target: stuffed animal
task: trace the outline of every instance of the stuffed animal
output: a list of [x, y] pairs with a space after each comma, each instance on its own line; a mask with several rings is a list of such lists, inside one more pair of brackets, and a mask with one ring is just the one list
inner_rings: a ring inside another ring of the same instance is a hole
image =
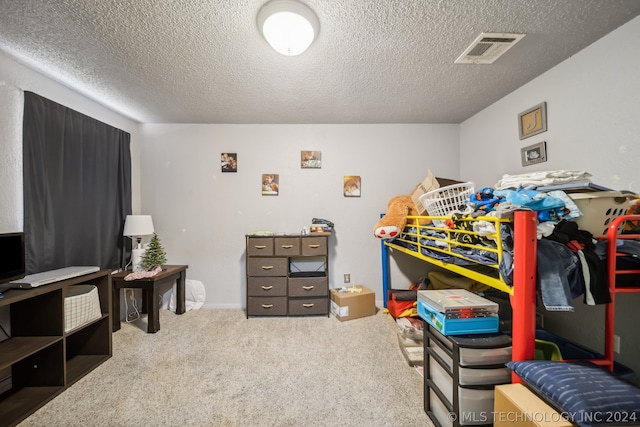
[[374, 226], [374, 236], [384, 240], [393, 240], [400, 234], [407, 224], [407, 216], [417, 216], [419, 213], [409, 195], [399, 195], [392, 198], [388, 203], [387, 212]]

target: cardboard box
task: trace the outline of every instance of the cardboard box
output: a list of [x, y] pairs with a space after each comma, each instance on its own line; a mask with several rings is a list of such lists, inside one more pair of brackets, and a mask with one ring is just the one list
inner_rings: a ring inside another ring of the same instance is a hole
[[419, 199], [419, 197], [428, 192], [445, 186], [461, 183], [462, 182], [445, 178], [435, 177], [430, 169], [428, 173], [421, 183], [416, 186], [411, 194], [411, 197], [414, 204], [420, 215], [427, 215], [427, 213]]
[[340, 321], [344, 321], [368, 316], [376, 314], [375, 296], [375, 292], [361, 285], [350, 286], [346, 292], [340, 292], [336, 289], [331, 289], [331, 313], [337, 317]]
[[576, 425], [564, 419], [561, 414], [546, 403], [543, 400], [522, 384], [504, 384], [495, 387], [494, 410], [494, 427], [505, 427], [509, 426], [530, 427], [571, 427]]

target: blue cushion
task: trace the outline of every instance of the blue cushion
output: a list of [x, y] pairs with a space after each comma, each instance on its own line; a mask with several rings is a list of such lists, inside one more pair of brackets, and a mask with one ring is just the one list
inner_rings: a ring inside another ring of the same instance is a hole
[[520, 361], [518, 362], [508, 362], [507, 366], [511, 369], [528, 385], [556, 406], [571, 421], [583, 427], [611, 425], [640, 425], [640, 389], [629, 383], [619, 378], [602, 368], [591, 364], [549, 361]]

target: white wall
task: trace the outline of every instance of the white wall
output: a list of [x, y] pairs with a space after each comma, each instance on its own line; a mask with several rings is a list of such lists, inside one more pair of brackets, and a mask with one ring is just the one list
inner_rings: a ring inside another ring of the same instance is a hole
[[132, 147], [132, 178], [134, 193], [134, 213], [139, 207], [139, 152], [137, 137], [139, 124], [120, 115], [28, 68], [0, 53], [0, 112], [0, 152], [0, 232], [23, 231], [22, 149], [23, 91], [30, 91], [35, 93], [131, 133]]
[[[593, 182], [615, 189], [627, 189], [634, 184], [634, 191], [640, 191], [638, 168], [640, 157], [640, 141], [638, 103], [640, 99], [640, 57], [637, 53], [637, 44], [640, 40], [640, 17], [630, 22], [506, 97], [461, 124], [460, 161], [462, 178], [475, 180], [482, 185], [494, 185], [503, 174], [517, 174], [535, 171], [566, 169], [586, 170], [591, 173]], [[519, 141], [517, 114], [543, 101], [547, 102], [548, 131]], [[520, 148], [546, 140], [548, 162], [525, 167], [521, 167]]]
[[[142, 206], [145, 213], [152, 214], [155, 228], [172, 264], [183, 263], [189, 265], [187, 277], [204, 282], [207, 293], [206, 305], [214, 307], [245, 307], [245, 233], [261, 230], [297, 233], [315, 217], [328, 219], [335, 223], [335, 232], [330, 241], [330, 287], [342, 286], [344, 273], [349, 273], [353, 283], [363, 284], [376, 291], [377, 301], [383, 300], [379, 241], [372, 236], [373, 227], [392, 196], [411, 192], [431, 168], [437, 176], [458, 178], [458, 125], [168, 125], [144, 124], [142, 128]], [[358, 198], [343, 197], [343, 175], [360, 175], [362, 180], [362, 196]], [[261, 174], [279, 173], [280, 191], [279, 196], [261, 196]], [[300, 154], [302, 150], [322, 151], [322, 169], [300, 169]], [[221, 173], [220, 155], [224, 152], [238, 153], [238, 173]], [[393, 271], [392, 283], [397, 287], [405, 287], [416, 278], [406, 269], [401, 273]]]
[[[640, 17], [635, 19], [461, 124], [460, 159], [462, 179], [474, 180], [479, 186], [493, 186], [504, 173], [517, 174], [535, 171], [567, 169], [584, 170], [591, 173], [593, 182], [617, 190], [631, 189], [640, 193], [640, 141], [638, 104], [640, 100], [640, 57], [637, 53], [637, 47], [640, 43]], [[603, 351], [604, 307], [587, 307], [578, 298], [575, 314], [545, 313], [546, 325], [557, 333], [599, 351]], [[621, 336], [621, 354], [615, 358], [640, 373], [640, 336], [637, 332], [637, 325], [640, 321], [640, 295], [618, 295], [615, 333]], [[517, 114], [543, 101], [547, 101], [548, 131], [521, 141], [518, 137]], [[546, 140], [548, 161], [537, 165], [521, 167], [520, 148]]]

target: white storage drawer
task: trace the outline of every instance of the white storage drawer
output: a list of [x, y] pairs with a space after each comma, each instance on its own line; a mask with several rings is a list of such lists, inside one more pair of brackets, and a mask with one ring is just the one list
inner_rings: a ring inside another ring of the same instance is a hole
[[509, 383], [511, 382], [511, 371], [507, 368], [497, 368], [493, 369], [477, 368], [476, 369], [459, 367], [459, 376], [458, 380], [460, 385], [491, 385]]
[[453, 379], [447, 371], [431, 356], [429, 356], [429, 377], [438, 389], [445, 397], [448, 401], [451, 405], [453, 401]]
[[486, 390], [458, 387], [459, 421], [461, 425], [468, 425], [491, 424], [493, 420], [494, 392], [494, 388]]
[[[486, 349], [459, 348], [459, 366], [501, 365], [511, 360], [512, 347], [507, 347]], [[451, 371], [453, 364], [453, 360], [446, 350], [437, 345], [432, 345], [428, 348], [441, 359]]]
[[459, 348], [459, 353], [460, 357], [459, 364], [462, 366], [495, 365], [503, 364], [510, 361], [512, 356], [512, 346], [507, 347], [482, 349], [466, 348]]
[[[447, 337], [443, 335], [433, 327], [429, 326], [428, 331], [433, 336], [434, 348], [438, 347], [437, 342], [453, 353], [454, 346], [453, 342], [458, 343], [459, 357], [459, 365], [463, 366], [496, 365], [501, 365], [507, 362], [511, 361], [512, 351], [510, 344], [510, 339], [505, 336], [497, 336], [489, 338], [485, 335], [481, 335], [474, 339], [473, 335], [467, 336], [451, 336]], [[445, 360], [444, 355], [447, 351], [442, 351], [437, 353]]]
[[[477, 389], [457, 387], [458, 397], [458, 420], [461, 425], [475, 425], [490, 424], [492, 421], [492, 415], [494, 400], [494, 389]], [[432, 389], [430, 389], [430, 409], [434, 414], [440, 423], [444, 425], [453, 425], [449, 412], [446, 408], [446, 404], [451, 404], [453, 397], [453, 382], [444, 369], [438, 363], [431, 363], [429, 375], [434, 384], [437, 388], [448, 401], [446, 403], [441, 401]]]
[[452, 371], [453, 364], [451, 356], [443, 349], [440, 347], [436, 345], [431, 345], [433, 346], [429, 346], [429, 351], [438, 356], [446, 365], [449, 371]]
[[433, 390], [429, 390], [429, 396], [430, 410], [437, 421], [442, 427], [453, 427], [453, 423], [452, 418], [449, 411], [445, 405], [439, 398]]

